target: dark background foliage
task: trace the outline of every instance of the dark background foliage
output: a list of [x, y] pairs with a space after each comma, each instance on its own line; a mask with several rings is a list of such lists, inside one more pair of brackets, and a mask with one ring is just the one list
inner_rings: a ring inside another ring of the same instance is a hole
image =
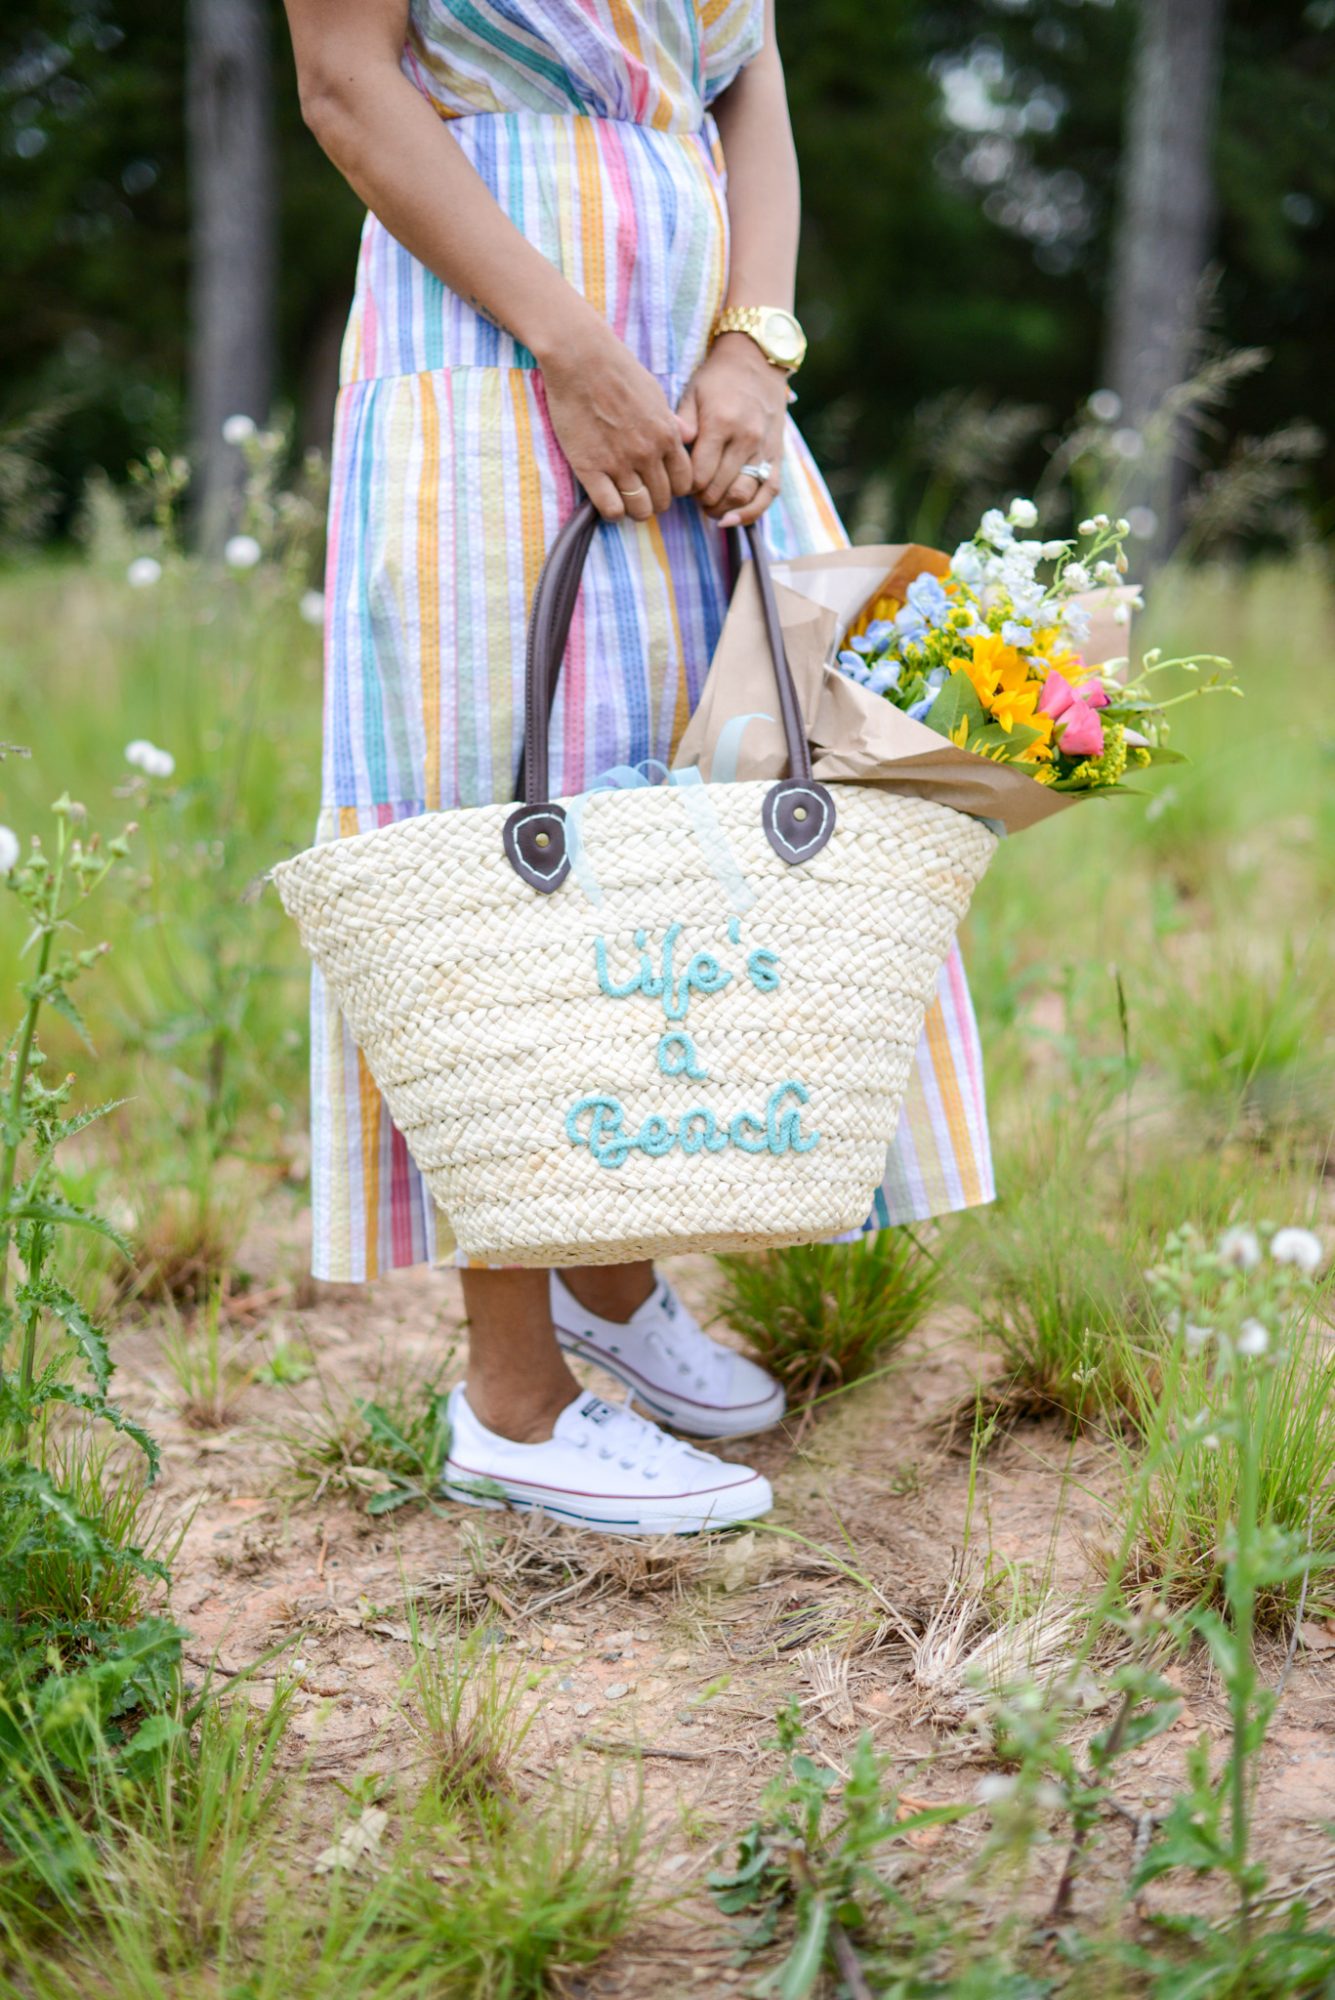
[[[913, 413], [949, 389], [1041, 408], [1059, 426], [1102, 379], [1110, 246], [1136, 8], [1123, 0], [780, 0], [780, 26], [804, 176], [805, 220], [799, 304], [814, 341], [801, 384], [802, 418], [845, 501], [870, 474], [887, 475], [906, 503], [914, 478]], [[0, 422], [54, 406], [60, 415], [45, 452], [56, 473], [63, 522], [89, 464], [117, 472], [150, 443], [183, 443], [188, 323], [189, 209], [183, 112], [185, 9], [155, 0], [12, 0], [0, 32]], [[1330, 0], [1230, 0], [1214, 165], [1217, 215], [1209, 328], [1221, 345], [1269, 347], [1271, 364], [1241, 386], [1208, 450], [1304, 416], [1335, 435], [1329, 330], [1335, 305], [1335, 4]], [[280, 191], [279, 384], [306, 441], [320, 442], [327, 426], [333, 359], [355, 259], [359, 209], [301, 125], [281, 10], [272, 7]], [[1313, 469], [1312, 496], [1324, 491], [1330, 461]]]

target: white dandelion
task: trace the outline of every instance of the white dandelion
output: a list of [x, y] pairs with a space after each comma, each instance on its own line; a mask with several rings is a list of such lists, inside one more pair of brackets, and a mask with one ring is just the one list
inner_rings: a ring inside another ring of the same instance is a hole
[[1270, 1244], [1270, 1254], [1276, 1263], [1296, 1266], [1306, 1277], [1314, 1275], [1323, 1262], [1323, 1249], [1319, 1238], [1310, 1230], [1300, 1227], [1287, 1227], [1276, 1232]]
[[152, 587], [159, 581], [162, 575], [162, 564], [153, 556], [141, 556], [130, 563], [126, 572], [126, 580], [132, 588], [140, 589]]
[[229, 567], [238, 570], [248, 570], [260, 562], [262, 555], [261, 544], [252, 536], [247, 534], [237, 534], [228, 539], [223, 550], [224, 561]]
[[0, 875], [8, 875], [13, 869], [20, 858], [21, 848], [20, 842], [15, 832], [6, 825], [0, 825]]

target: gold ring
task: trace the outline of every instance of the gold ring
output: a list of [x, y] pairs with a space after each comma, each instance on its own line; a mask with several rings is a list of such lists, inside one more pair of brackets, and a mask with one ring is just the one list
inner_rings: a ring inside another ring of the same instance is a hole
[[641, 481], [635, 486], [629, 489], [617, 489], [623, 498], [635, 497], [640, 491], [648, 491], [646, 483]]

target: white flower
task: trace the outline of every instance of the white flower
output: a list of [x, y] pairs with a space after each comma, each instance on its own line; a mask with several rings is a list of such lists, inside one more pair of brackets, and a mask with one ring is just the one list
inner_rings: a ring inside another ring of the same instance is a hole
[[262, 550], [258, 541], [251, 535], [239, 534], [229, 538], [224, 547], [223, 554], [225, 563], [231, 568], [241, 570], [252, 568], [261, 560]]
[[164, 779], [170, 777], [175, 769], [175, 761], [172, 755], [146, 739], [135, 739], [126, 746], [125, 757], [130, 765], [143, 771], [147, 776]]
[[1054, 540], [1042, 544], [1042, 559], [1054, 562], [1067, 552], [1071, 544], [1065, 541]]
[[256, 435], [257, 426], [252, 418], [242, 413], [237, 413], [226, 418], [222, 426], [222, 436], [225, 442], [238, 448]]
[[974, 1796], [980, 1803], [989, 1804], [1002, 1802], [1012, 1797], [1016, 1790], [1018, 1781], [1015, 1777], [1001, 1774], [988, 1774], [978, 1780], [974, 1789]]
[[1115, 564], [1107, 561], [1100, 561], [1095, 567], [1094, 575], [1097, 582], [1105, 585], [1114, 586], [1120, 583], [1120, 573]]
[[1115, 530], [1119, 537], [1125, 537], [1131, 533], [1131, 524], [1128, 518], [1122, 517], [1115, 522]]
[[1092, 517], [1086, 519], [1079, 524], [1078, 532], [1081, 537], [1091, 537], [1097, 532], [1097, 523]]
[[1187, 1321], [1184, 1328], [1184, 1338], [1188, 1349], [1198, 1350], [1204, 1347], [1212, 1337], [1212, 1328]]
[[12, 829], [5, 825], [0, 825], [0, 875], [8, 875], [20, 859], [21, 848], [19, 839]]
[[1038, 510], [1033, 501], [1025, 498], [1016, 498], [1010, 507], [1008, 519], [1013, 527], [1023, 530], [1031, 529], [1036, 526], [1039, 518]]
[[1205, 1449], [1216, 1453], [1220, 1448], [1220, 1439], [1217, 1433], [1212, 1433], [1205, 1434], [1201, 1441]]
[[1259, 1238], [1253, 1229], [1242, 1227], [1233, 1227], [1225, 1232], [1218, 1245], [1218, 1254], [1223, 1262], [1242, 1270], [1254, 1269], [1261, 1261], [1262, 1252]]
[[983, 537], [995, 548], [1003, 549], [1009, 548], [1015, 539], [1013, 530], [1009, 522], [999, 509], [994, 508], [985, 513], [982, 520], [980, 531]]
[[984, 564], [979, 551], [972, 542], [964, 542], [956, 549], [950, 564], [951, 574], [968, 586], [975, 589], [982, 586], [984, 579]]
[[143, 556], [132, 561], [126, 570], [126, 579], [130, 586], [136, 589], [150, 587], [160, 580], [162, 573], [162, 566], [158, 560], [150, 556]]
[[1304, 1275], [1313, 1276], [1323, 1261], [1323, 1249], [1319, 1238], [1310, 1230], [1299, 1227], [1288, 1227], [1277, 1231], [1270, 1245], [1271, 1256], [1277, 1263], [1295, 1265]]
[[1089, 613], [1084, 607], [1073, 602], [1069, 602], [1062, 607], [1061, 619], [1068, 636], [1077, 647], [1088, 642], [1092, 632], [1092, 623]]
[[1268, 1350], [1270, 1337], [1268, 1330], [1262, 1322], [1255, 1318], [1249, 1318], [1243, 1322], [1239, 1332], [1236, 1345], [1239, 1353], [1251, 1357], [1263, 1355]]
[[1108, 424], [1115, 423], [1122, 413], [1122, 402], [1120, 396], [1112, 389], [1101, 389], [1096, 391], [1089, 397], [1087, 406], [1092, 416], [1101, 423]]
[[303, 593], [298, 606], [300, 617], [309, 624], [318, 627], [323, 625], [325, 614], [325, 600], [324, 593], [315, 589], [310, 589]]
[[1079, 592], [1090, 589], [1092, 580], [1089, 571], [1081, 562], [1070, 562], [1064, 572], [1063, 580], [1069, 589]]
[[1129, 625], [1131, 621], [1131, 607], [1125, 603], [1121, 603], [1114, 607], [1112, 615], [1114, 623], [1124, 626]]

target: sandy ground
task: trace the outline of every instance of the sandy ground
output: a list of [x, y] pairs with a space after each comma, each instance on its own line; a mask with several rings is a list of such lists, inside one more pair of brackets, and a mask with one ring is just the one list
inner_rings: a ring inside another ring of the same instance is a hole
[[[971, 1513], [969, 1460], [945, 1441], [941, 1417], [972, 1383], [978, 1360], [965, 1321], [942, 1314], [916, 1335], [893, 1373], [827, 1405], [796, 1442], [792, 1425], [724, 1451], [759, 1465], [776, 1485], [779, 1533], [643, 1548], [449, 1506], [370, 1517], [358, 1493], [295, 1491], [287, 1434], [400, 1376], [452, 1382], [460, 1374], [460, 1294], [452, 1272], [405, 1272], [363, 1289], [303, 1282], [303, 1221], [282, 1199], [242, 1254], [255, 1313], [233, 1311], [226, 1331], [239, 1369], [253, 1367], [279, 1338], [308, 1347], [318, 1372], [295, 1389], [242, 1385], [215, 1428], [187, 1423], [152, 1320], [118, 1337], [119, 1395], [164, 1438], [163, 1521], [182, 1524], [171, 1609], [187, 1629], [191, 1677], [236, 1671], [282, 1640], [291, 1649], [263, 1671], [299, 1674], [292, 1754], [308, 1759], [311, 1851], [349, 1814], [344, 1786], [367, 1774], [410, 1775], [423, 1752], [401, 1692], [411, 1661], [404, 1597], [443, 1608], [492, 1621], [538, 1681], [526, 1702], [536, 1716], [519, 1756], [528, 1780], [612, 1781], [627, 1797], [643, 1782], [653, 1879], [673, 1899], [576, 1990], [607, 1997], [743, 1989], [754, 1975], [735, 1966], [736, 1933], [702, 1889], [721, 1845], [747, 1825], [777, 1760], [768, 1743], [776, 1710], [792, 1694], [802, 1703], [814, 1749], [841, 1767], [859, 1730], [870, 1729], [911, 1801], [968, 1800], [990, 1765], [986, 1742], [969, 1722], [957, 1672], [932, 1673], [914, 1645], [960, 1576], [1007, 1559], [1037, 1596], [1048, 1577], [1059, 1601], [1092, 1581], [1091, 1557], [1115, 1510], [1116, 1480], [1105, 1450], [1030, 1424], [997, 1446], [979, 1470]], [[1257, 1847], [1277, 1888], [1304, 1887], [1318, 1913], [1335, 1897], [1335, 1852], [1322, 1832], [1335, 1803], [1335, 1654], [1311, 1626], [1289, 1673], [1262, 1766]], [[1131, 1863], [1138, 1816], [1166, 1804], [1194, 1738], [1223, 1732], [1224, 1708], [1205, 1664], [1172, 1667], [1185, 1701], [1176, 1726], [1123, 1764], [1119, 1795], [1128, 1812], [1097, 1841], [1073, 1903], [1091, 1922]], [[987, 1829], [980, 1813], [964, 1824], [914, 1834], [892, 1866], [937, 1888], [960, 1882]], [[697, 1311], [708, 1312], [710, 1265], [685, 1259], [671, 1273]], [[1053, 1848], [1029, 1891], [1040, 1914], [1065, 1850]], [[1278, 1683], [1285, 1659], [1277, 1647], [1265, 1670]]]

